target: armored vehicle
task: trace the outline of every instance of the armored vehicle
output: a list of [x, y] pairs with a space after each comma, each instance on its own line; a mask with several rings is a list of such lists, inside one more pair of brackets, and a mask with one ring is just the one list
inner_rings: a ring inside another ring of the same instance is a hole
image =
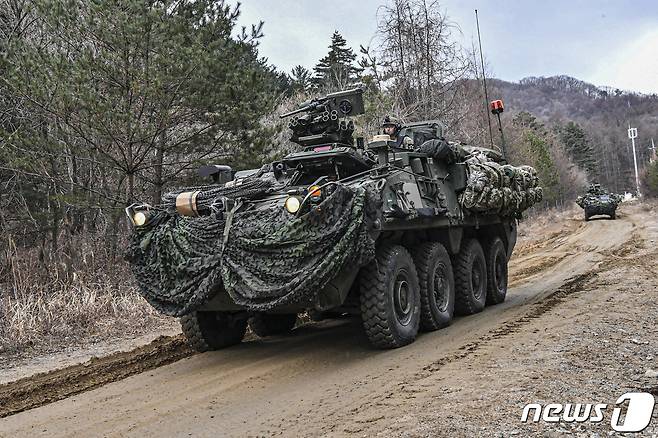
[[307, 312], [317, 318], [345, 315], [360, 316], [369, 341], [377, 348], [395, 348], [413, 342], [420, 330], [435, 330], [450, 324], [454, 314], [472, 314], [506, 299], [508, 262], [516, 241], [517, 219], [522, 211], [541, 199], [541, 189], [531, 166], [511, 167], [497, 151], [447, 141], [437, 120], [400, 125], [396, 141], [388, 135], [376, 135], [368, 142], [354, 136], [354, 117], [365, 112], [361, 87], [316, 98], [283, 117], [290, 117], [291, 138], [301, 149], [258, 169], [234, 172], [227, 166], [205, 166], [202, 173], [213, 178], [214, 184], [177, 190], [165, 196], [161, 205], [134, 204], [126, 211], [135, 228], [127, 254], [143, 296], [162, 313], [181, 317], [183, 331], [192, 346], [200, 351], [222, 348], [242, 341], [248, 325], [258, 336], [280, 335], [293, 330], [299, 314]]
[[620, 195], [608, 192], [601, 187], [600, 184], [594, 183], [589, 185], [587, 192], [584, 196], [579, 196], [575, 202], [584, 210], [585, 220], [586, 222], [592, 217], [598, 215], [608, 215], [612, 220], [616, 219], [616, 209], [623, 199]]

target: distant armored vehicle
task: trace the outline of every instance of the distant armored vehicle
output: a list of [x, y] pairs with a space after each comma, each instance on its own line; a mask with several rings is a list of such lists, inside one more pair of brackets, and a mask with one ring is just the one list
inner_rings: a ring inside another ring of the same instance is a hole
[[516, 242], [517, 220], [521, 212], [542, 199], [534, 168], [509, 166], [496, 150], [466, 146], [444, 140], [441, 123], [430, 121], [402, 125], [392, 121], [396, 141], [390, 135], [377, 135], [369, 143], [353, 138], [354, 123], [351, 117], [364, 113], [362, 89], [356, 88], [312, 100], [285, 116], [290, 118], [291, 139], [302, 149], [259, 169], [235, 172], [226, 166], [205, 166], [204, 175], [213, 175], [216, 184], [178, 190], [165, 196], [161, 206], [132, 205], [126, 211], [135, 228], [128, 255], [143, 296], [162, 313], [181, 317], [183, 331], [192, 346], [200, 351], [222, 348], [240, 342], [248, 325], [259, 336], [282, 334], [292, 330], [300, 313], [309, 312], [316, 316], [358, 314], [371, 344], [380, 348], [396, 348], [414, 341], [419, 329], [429, 331], [449, 325], [454, 313], [471, 314], [482, 311], [486, 304], [502, 303], [507, 293], [508, 261]]
[[601, 188], [600, 184], [593, 183], [589, 186], [586, 194], [577, 198], [576, 202], [584, 211], [585, 221], [588, 221], [592, 216], [599, 215], [607, 215], [612, 219], [616, 219], [616, 210], [618, 206], [622, 201], [621, 195], [610, 193]]

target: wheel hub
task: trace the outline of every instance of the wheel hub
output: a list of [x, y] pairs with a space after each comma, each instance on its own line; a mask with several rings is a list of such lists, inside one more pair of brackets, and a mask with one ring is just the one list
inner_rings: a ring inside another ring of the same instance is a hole
[[475, 259], [473, 263], [472, 273], [471, 278], [471, 284], [474, 296], [477, 298], [480, 298], [483, 292], [482, 287], [483, 283], [482, 280], [483, 274], [482, 269], [482, 265], [479, 259]]
[[396, 317], [402, 325], [406, 325], [410, 322], [412, 313], [413, 302], [411, 289], [409, 285], [406, 271], [400, 271], [396, 277], [394, 288], [394, 305]]
[[436, 266], [434, 273], [433, 280], [433, 293], [436, 304], [440, 311], [445, 311], [448, 305], [449, 298], [448, 283], [446, 280], [446, 268], [444, 264], [441, 263]]

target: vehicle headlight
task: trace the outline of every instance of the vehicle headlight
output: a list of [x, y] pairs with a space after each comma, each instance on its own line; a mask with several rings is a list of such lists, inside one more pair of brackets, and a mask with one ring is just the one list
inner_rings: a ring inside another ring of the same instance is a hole
[[289, 196], [286, 200], [284, 205], [287, 211], [292, 214], [296, 213], [299, 210], [300, 206], [300, 202], [299, 198], [293, 196]]
[[148, 204], [141, 204], [135, 203], [126, 208], [125, 212], [130, 221], [132, 225], [137, 227], [144, 226], [148, 222], [151, 208]]
[[133, 223], [137, 226], [143, 226], [147, 221], [147, 217], [145, 213], [141, 211], [137, 211], [133, 216]]

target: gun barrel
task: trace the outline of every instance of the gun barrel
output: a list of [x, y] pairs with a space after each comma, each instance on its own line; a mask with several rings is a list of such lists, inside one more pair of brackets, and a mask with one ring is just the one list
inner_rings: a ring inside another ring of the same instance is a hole
[[[308, 111], [312, 111], [329, 101], [342, 98], [346, 99], [349, 105], [349, 111], [345, 111], [345, 114], [355, 115], [362, 114], [364, 110], [362, 96], [365, 87], [361, 85], [351, 89], [328, 94], [322, 97], [318, 98], [302, 103], [299, 108], [287, 113], [281, 115], [278, 117], [283, 118], [300, 113]], [[338, 112], [334, 110], [332, 113], [338, 114]], [[352, 113], [352, 105], [354, 105], [354, 110]]]
[[317, 108], [322, 104], [322, 100], [312, 100], [314, 101], [307, 102], [297, 109], [279, 116], [281, 118], [283, 118], [300, 113], [308, 111], [311, 111]]
[[308, 107], [303, 107], [299, 108], [290, 112], [282, 114], [278, 117], [283, 118], [290, 116], [306, 111]]

